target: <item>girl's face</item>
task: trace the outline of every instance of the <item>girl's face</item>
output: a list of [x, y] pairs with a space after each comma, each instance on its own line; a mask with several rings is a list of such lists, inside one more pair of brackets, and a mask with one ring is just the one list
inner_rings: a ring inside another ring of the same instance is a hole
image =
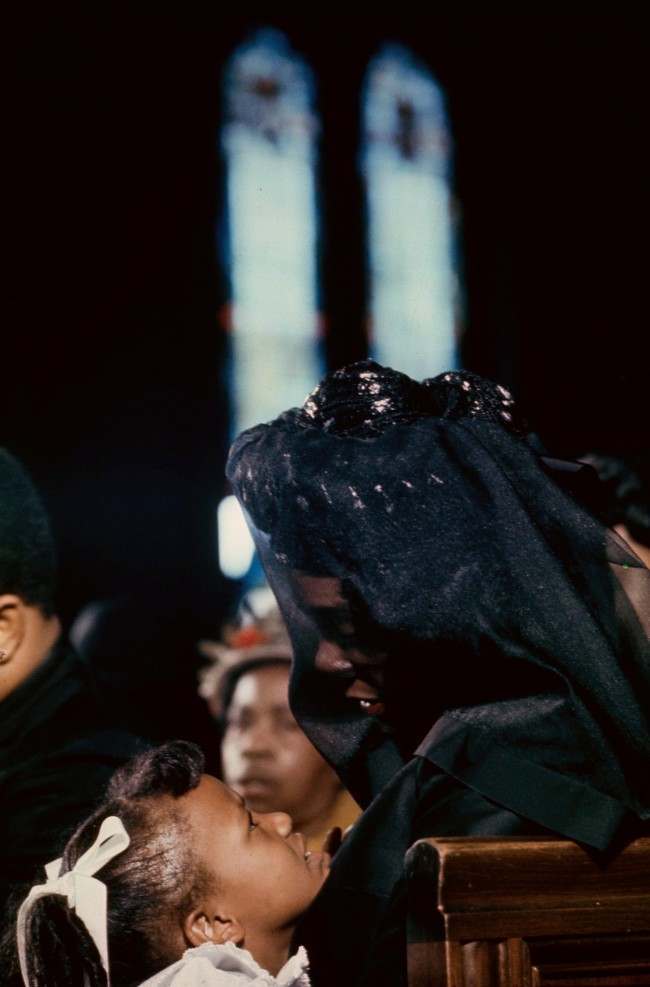
[[292, 818], [281, 812], [263, 814], [249, 811], [240, 796], [214, 778], [204, 775], [199, 786], [182, 797], [193, 832], [194, 847], [200, 860], [215, 877], [219, 901], [246, 927], [262, 933], [271, 933], [291, 927], [312, 902], [327, 876], [330, 863], [329, 854], [320, 852], [307, 853], [302, 835], [292, 831]]

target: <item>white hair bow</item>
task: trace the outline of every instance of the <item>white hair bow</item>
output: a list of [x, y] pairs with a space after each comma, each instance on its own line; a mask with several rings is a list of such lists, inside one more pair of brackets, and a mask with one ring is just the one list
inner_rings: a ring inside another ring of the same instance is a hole
[[107, 889], [105, 884], [94, 877], [98, 871], [129, 846], [130, 839], [120, 819], [115, 816], [108, 816], [102, 823], [95, 842], [78, 860], [72, 870], [60, 876], [61, 858], [46, 865], [47, 882], [33, 887], [19, 909], [17, 921], [17, 941], [21, 973], [25, 987], [30, 987], [27, 966], [26, 943], [26, 930], [28, 918], [34, 903], [43, 896], [54, 895], [66, 896], [70, 906], [86, 927], [98, 950], [110, 987], [107, 928]]

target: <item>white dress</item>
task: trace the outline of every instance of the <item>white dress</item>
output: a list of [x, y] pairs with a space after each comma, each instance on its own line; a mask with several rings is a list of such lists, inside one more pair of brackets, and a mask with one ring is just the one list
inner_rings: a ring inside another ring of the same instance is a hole
[[140, 987], [310, 987], [308, 972], [309, 965], [306, 952], [302, 946], [287, 962], [275, 977], [259, 966], [249, 952], [231, 943], [220, 945], [206, 943], [198, 947], [187, 950], [181, 959], [144, 982]]

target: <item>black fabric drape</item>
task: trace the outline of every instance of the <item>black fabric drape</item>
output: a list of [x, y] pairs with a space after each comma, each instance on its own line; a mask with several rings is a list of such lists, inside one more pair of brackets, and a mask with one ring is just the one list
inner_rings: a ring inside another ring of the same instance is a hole
[[[354, 851], [395, 878], [401, 864], [390, 850], [391, 826], [415, 836], [417, 817], [444, 775], [457, 807], [470, 792], [512, 831], [551, 831], [604, 850], [624, 829], [650, 820], [650, 656], [646, 628], [650, 620], [650, 573], [622, 540], [606, 528], [575, 498], [591, 488], [581, 469], [542, 456], [517, 425], [509, 395], [488, 414], [473, 414], [471, 399], [481, 385], [470, 375], [448, 375], [424, 386], [409, 381], [405, 403], [377, 387], [375, 418], [342, 398], [330, 421], [320, 414], [318, 390], [301, 409], [242, 434], [231, 452], [228, 475], [248, 517], [267, 574], [290, 628], [295, 654], [291, 685], [292, 708], [303, 729], [365, 807], [410, 770], [422, 771], [422, 758], [430, 765], [430, 782], [415, 799], [398, 785], [374, 826], [363, 817]], [[370, 719], [344, 697], [347, 682], [320, 672], [314, 662], [324, 641], [348, 646], [325, 608], [306, 606], [299, 584], [305, 574], [337, 581], [354, 629], [354, 648], [385, 656], [386, 719]], [[376, 875], [350, 879], [352, 848], [335, 865], [322, 897], [341, 886], [368, 891]], [[452, 810], [450, 831], [441, 812], [429, 813], [430, 833], [474, 833], [476, 814]], [[371, 365], [355, 373], [365, 388], [374, 386], [382, 369]], [[386, 847], [380, 865], [370, 846], [379, 839]]]

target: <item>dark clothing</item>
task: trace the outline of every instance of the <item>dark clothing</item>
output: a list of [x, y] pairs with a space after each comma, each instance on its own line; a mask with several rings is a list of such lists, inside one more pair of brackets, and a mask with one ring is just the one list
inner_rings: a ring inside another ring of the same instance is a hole
[[[626, 545], [565, 492], [557, 478], [567, 473], [547, 464], [522, 440], [490, 421], [418, 417], [367, 438], [321, 431], [288, 415], [242, 435], [232, 450], [228, 475], [248, 514], [264, 565], [289, 627], [295, 655], [289, 696], [297, 719], [318, 750], [332, 763], [357, 801], [365, 806], [428, 736], [424, 754], [444, 771], [521, 815], [570, 838], [605, 849], [628, 814], [650, 821], [650, 644], [650, 572]], [[349, 681], [322, 671], [317, 659], [328, 642], [342, 654], [363, 653], [369, 662], [382, 663], [387, 725], [372, 721], [344, 697]], [[305, 578], [338, 585], [338, 607], [305, 598]]]
[[59, 643], [41, 666], [0, 704], [0, 917], [5, 918], [5, 905], [10, 889], [43, 879], [42, 866], [61, 854], [67, 838], [77, 825], [90, 813], [102, 796], [107, 783], [115, 769], [146, 746], [139, 740], [126, 732], [111, 728], [103, 713], [101, 699], [95, 692], [87, 666], [67, 644]]
[[313, 987], [348, 987], [359, 984], [365, 987], [406, 987], [406, 889], [403, 876], [403, 863], [406, 852], [415, 840], [432, 835], [536, 835], [549, 833], [537, 825], [486, 799], [420, 758], [414, 758], [397, 774], [366, 810], [338, 851], [328, 881], [298, 926], [295, 941], [305, 945], [310, 958]]
[[[404, 852], [415, 839], [427, 835], [508, 835], [549, 831], [605, 851], [624, 831], [650, 825], [650, 572], [618, 536], [608, 530], [581, 504], [585, 468], [542, 457], [522, 431], [504, 426], [514, 418], [509, 392], [467, 374], [449, 374], [418, 384], [370, 363], [333, 373], [310, 396], [304, 406], [243, 434], [232, 449], [227, 474], [246, 512], [261, 558], [286, 620], [295, 652], [289, 695], [296, 719], [365, 811], [298, 933], [311, 955], [315, 985], [402, 983], [403, 904], [400, 900]], [[364, 677], [364, 664], [380, 670], [384, 722], [369, 718], [345, 696], [352, 676]], [[354, 675], [332, 672], [331, 654], [353, 664]]]
[[[328, 881], [296, 929], [295, 944], [304, 944], [310, 957], [313, 987], [406, 987], [406, 927], [407, 893], [403, 864], [406, 852], [416, 840], [429, 836], [553, 836], [553, 832], [486, 798], [468, 786], [459, 782], [424, 758], [416, 757], [398, 772], [362, 815], [338, 851]], [[650, 830], [649, 825], [636, 822], [637, 829], [619, 830], [619, 835], [628, 839]]]

